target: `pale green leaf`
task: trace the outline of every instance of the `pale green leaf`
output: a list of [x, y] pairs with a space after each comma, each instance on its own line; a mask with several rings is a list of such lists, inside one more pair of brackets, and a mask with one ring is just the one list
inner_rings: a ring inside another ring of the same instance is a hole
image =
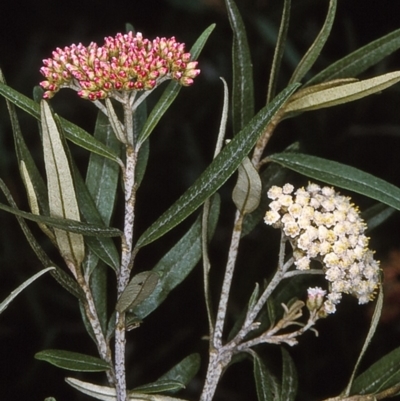
[[398, 29], [368, 44], [337, 61], [316, 75], [305, 84], [305, 86], [315, 85], [321, 82], [342, 78], [355, 77], [380, 61], [392, 53], [400, 48], [400, 29]]
[[[41, 119], [43, 135], [43, 147], [48, 189], [50, 213], [51, 216], [80, 221], [80, 215], [72, 177], [67, 156], [65, 152], [59, 131], [51, 111], [46, 101], [41, 101]], [[63, 230], [55, 229], [54, 232], [61, 255], [67, 260], [73, 261], [75, 266], [80, 266], [84, 258], [85, 253], [83, 235], [69, 232]]]
[[115, 308], [119, 313], [123, 313], [128, 309], [133, 308], [138, 305], [151, 295], [156, 287], [159, 280], [159, 276], [156, 272], [150, 271], [144, 271], [134, 276], [124, 290], [119, 298]]
[[330, 0], [329, 5], [327, 16], [323, 26], [317, 37], [300, 62], [296, 68], [290, 80], [290, 83], [300, 82], [314, 64], [317, 59], [329, 36], [331, 31], [335, 16], [337, 4], [337, 0]]
[[393, 185], [381, 179], [350, 166], [345, 165], [332, 161], [309, 155], [292, 153], [272, 154], [269, 159], [299, 173], [311, 178], [342, 188], [358, 193], [379, 201], [400, 211], [400, 189]]
[[243, 159], [247, 156], [267, 125], [299, 85], [295, 84], [287, 88], [268, 105], [263, 108], [240, 133], [237, 134], [228, 145], [224, 148], [190, 188], [154, 223], [144, 232], [137, 242], [136, 247], [142, 247], [152, 242], [176, 226], [203, 204], [206, 199], [207, 199], [220, 188], [239, 166]]
[[139, 386], [129, 391], [129, 394], [140, 393], [150, 394], [154, 394], [164, 392], [169, 392], [178, 391], [186, 387], [184, 384], [176, 380], [166, 379], [159, 379], [157, 381]]
[[262, 186], [260, 176], [248, 157], [245, 157], [238, 169], [238, 178], [235, 186], [233, 190], [232, 198], [237, 208], [242, 214], [246, 214], [250, 213], [256, 209], [260, 203]]
[[254, 115], [254, 103], [253, 70], [250, 52], [245, 27], [236, 4], [233, 0], [225, 0], [229, 19], [233, 35], [232, 58], [233, 70], [232, 101], [233, 130], [235, 134], [245, 127]]
[[47, 350], [41, 351], [35, 354], [36, 359], [45, 361], [50, 363], [60, 368], [68, 370], [84, 372], [100, 372], [109, 370], [110, 366], [106, 362], [99, 358], [79, 353], [62, 350], [51, 349]]
[[[156, 309], [167, 297], [170, 292], [187, 277], [200, 260], [202, 252], [201, 235], [201, 216], [199, 216], [195, 222], [180, 240], [176, 244], [176, 245], [165, 254], [152, 270], [159, 274], [159, 281], [155, 290], [150, 296], [139, 305], [135, 307], [132, 311], [139, 319], [143, 319]], [[218, 196], [213, 196], [211, 199], [210, 213], [208, 219], [208, 239], [212, 238], [218, 220], [220, 201]]]
[[285, 348], [281, 347], [282, 359], [282, 380], [281, 389], [280, 400], [285, 401], [294, 401], [296, 397], [297, 391], [298, 382], [296, 368], [293, 361], [291, 357]]
[[254, 352], [250, 353], [253, 357], [253, 372], [255, 380], [258, 401], [277, 401], [279, 396], [279, 388], [278, 384], [276, 380], [267, 369], [264, 364], [260, 357]]
[[355, 82], [347, 83], [327, 89], [320, 90], [314, 93], [305, 94], [305, 95], [292, 101], [289, 101], [285, 109], [286, 112], [299, 112], [319, 109], [333, 106], [353, 101], [381, 91], [399, 82], [400, 80], [400, 71], [396, 71], [368, 79]]
[[31, 277], [13, 291], [11, 293], [4, 301], [0, 303], [0, 314], [5, 310], [14, 298], [38, 278], [47, 272], [56, 269], [53, 267], [49, 267], [47, 268], [42, 270]]

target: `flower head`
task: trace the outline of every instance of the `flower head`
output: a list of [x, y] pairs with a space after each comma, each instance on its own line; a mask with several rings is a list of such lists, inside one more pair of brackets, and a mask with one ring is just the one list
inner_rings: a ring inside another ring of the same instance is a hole
[[277, 228], [281, 228], [293, 247], [293, 256], [297, 270], [306, 270], [310, 268], [310, 263], [312, 259], [318, 260], [322, 263], [326, 278], [329, 283], [329, 293], [323, 307], [327, 313], [332, 313], [336, 310], [335, 305], [340, 302], [342, 292], [356, 296], [360, 304], [366, 303], [373, 299], [375, 292], [379, 285], [379, 264], [373, 257], [373, 252], [368, 249], [368, 239], [364, 234], [366, 225], [360, 216], [357, 208], [350, 202], [350, 198], [341, 195], [330, 187], [321, 187], [316, 184], [310, 184], [305, 188], [295, 190], [289, 183], [282, 187], [272, 186], [267, 195], [272, 201], [264, 219], [266, 223]]
[[45, 89], [44, 98], [52, 98], [62, 87], [69, 87], [78, 91], [78, 95], [83, 98], [93, 100], [103, 99], [113, 95], [113, 92], [127, 91], [150, 90], [166, 79], [174, 79], [184, 86], [192, 85], [194, 79], [200, 72], [195, 61], [191, 61], [191, 55], [185, 51], [185, 45], [176, 41], [175, 37], [167, 38], [157, 38], [152, 41], [143, 38], [141, 33], [134, 34], [130, 32], [126, 34], [119, 33], [114, 37], [106, 37], [103, 45], [99, 46], [93, 42], [87, 47], [81, 44], [58, 48], [52, 53], [53, 57], [43, 60], [43, 67], [39, 70], [46, 79], [39, 84]]

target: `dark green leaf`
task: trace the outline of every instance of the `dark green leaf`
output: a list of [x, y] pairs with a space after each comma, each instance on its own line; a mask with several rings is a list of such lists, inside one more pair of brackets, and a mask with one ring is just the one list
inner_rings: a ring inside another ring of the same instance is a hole
[[[62, 118], [60, 118], [61, 123], [65, 132], [66, 138], [77, 145], [83, 148], [108, 158], [120, 164], [122, 162], [117, 155], [100, 142], [95, 139], [94, 137], [78, 126]], [[10, 87], [0, 82], [0, 94], [20, 108], [38, 120], [40, 120], [40, 108], [38, 104]]]
[[294, 401], [296, 397], [297, 392], [297, 388], [298, 382], [296, 369], [293, 361], [289, 354], [285, 348], [281, 347], [282, 357], [282, 380], [280, 400], [285, 401]]
[[329, 7], [326, 19], [322, 28], [320, 32], [314, 42], [308, 50], [300, 62], [292, 76], [289, 83], [300, 82], [314, 64], [318, 57], [328, 38], [329, 37], [334, 20], [336, 11], [337, 0], [330, 0]]
[[284, 4], [280, 26], [278, 36], [277, 43], [275, 49], [274, 54], [269, 80], [267, 98], [267, 105], [275, 94], [277, 85], [278, 78], [278, 74], [280, 70], [281, 61], [283, 56], [284, 52], [288, 29], [290, 16], [291, 0], [284, 0]]
[[350, 394], [369, 394], [378, 392], [391, 387], [400, 383], [400, 346], [384, 356], [356, 378], [352, 386]]
[[271, 155], [269, 159], [299, 173], [323, 182], [358, 193], [379, 201], [400, 211], [400, 189], [389, 183], [381, 179], [352, 167], [328, 160], [317, 157], [304, 154], [284, 153]]
[[[145, 173], [147, 165], [149, 154], [149, 140], [146, 140], [141, 144], [138, 156], [135, 172], [135, 184], [139, 187], [141, 183]], [[137, 135], [141, 132], [147, 119], [147, 108], [146, 101], [143, 101], [134, 112], [133, 117], [134, 133], [137, 133]]]
[[296, 89], [299, 86], [296, 84], [287, 88], [268, 105], [262, 109], [240, 133], [235, 136], [206, 169], [196, 181], [181, 197], [178, 201], [174, 204], [154, 223], [145, 231], [139, 239], [136, 246], [141, 247], [152, 242], [176, 226], [203, 204], [205, 200], [218, 190], [234, 172], [242, 161], [248, 154], [265, 128], [276, 113]]
[[232, 60], [233, 66], [232, 104], [233, 127], [234, 135], [242, 130], [254, 115], [254, 99], [253, 76], [253, 70], [248, 42], [244, 24], [234, 0], [225, 0], [229, 19], [233, 34]]
[[[170, 82], [157, 103], [152, 110], [146, 122], [137, 139], [138, 144], [139, 148], [143, 143], [150, 135], [161, 118], [165, 113], [174, 100], [177, 96], [182, 86], [178, 83], [174, 81]], [[197, 59], [204, 45], [215, 26], [215, 23], [206, 29], [198, 39], [192, 48], [190, 52], [193, 60]]]
[[[253, 364], [254, 370], [253, 370], [256, 386], [257, 395], [258, 401], [277, 401], [279, 393], [279, 388], [278, 384], [276, 380], [267, 369], [264, 364], [260, 357], [254, 352], [252, 352], [253, 360]], [[282, 399], [281, 401], [286, 401]]]
[[308, 81], [304, 86], [308, 86], [335, 79], [344, 78], [355, 77], [357, 76], [395, 51], [400, 48], [400, 28], [368, 44], [337, 61]]
[[[168, 251], [152, 270], [159, 273], [160, 278], [157, 286], [153, 293], [144, 301], [132, 311], [139, 319], [143, 319], [157, 308], [166, 298], [171, 291], [186, 278], [199, 261], [202, 253], [201, 236], [201, 216], [199, 216], [196, 221], [187, 232], [169, 252]], [[212, 238], [217, 222], [219, 214], [219, 206], [220, 202], [218, 196], [213, 196], [210, 209], [208, 231], [208, 238]]]
[[128, 392], [128, 394], [133, 394], [138, 392], [148, 394], [154, 394], [164, 392], [171, 392], [178, 391], [186, 387], [184, 384], [176, 380], [166, 379], [159, 379], [157, 381], [136, 387]]
[[379, 203], [373, 206], [362, 212], [361, 217], [366, 221], [368, 228], [368, 232], [369, 232], [384, 222], [396, 212], [396, 210], [383, 204]]
[[46, 361], [58, 367], [68, 370], [86, 372], [98, 372], [110, 370], [110, 366], [105, 362], [99, 358], [79, 353], [61, 350], [50, 349], [36, 353], [35, 356], [36, 359]]
[[199, 370], [200, 366], [200, 354], [194, 353], [186, 357], [182, 360], [176, 365], [158, 379], [157, 381], [164, 380], [172, 380], [177, 381], [186, 385], [192, 380]]
[[108, 316], [107, 311], [107, 288], [108, 290], [107, 281], [107, 267], [104, 263], [100, 261], [90, 276], [90, 289], [91, 289], [97, 313], [101, 326], [103, 332], [105, 335], [107, 328], [107, 320]]
[[152, 271], [144, 271], [134, 276], [124, 290], [119, 298], [115, 309], [120, 313], [124, 312], [128, 309], [133, 308], [141, 303], [149, 297], [153, 292], [156, 287], [159, 280], [159, 275]]

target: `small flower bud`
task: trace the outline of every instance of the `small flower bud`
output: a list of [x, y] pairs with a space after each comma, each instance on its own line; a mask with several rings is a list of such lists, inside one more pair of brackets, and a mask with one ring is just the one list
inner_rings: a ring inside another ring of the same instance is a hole
[[306, 304], [309, 311], [313, 311], [321, 308], [321, 307], [323, 303], [326, 292], [319, 287], [314, 287], [316, 288], [308, 288], [307, 293], [308, 291], [308, 296]]

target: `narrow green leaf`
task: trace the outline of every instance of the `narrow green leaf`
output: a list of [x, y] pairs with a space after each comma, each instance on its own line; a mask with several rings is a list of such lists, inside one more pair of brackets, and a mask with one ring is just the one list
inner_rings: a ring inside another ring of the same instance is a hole
[[308, 86], [335, 79], [353, 77], [357, 76], [389, 55], [400, 48], [400, 28], [368, 44], [337, 61], [316, 75], [304, 85]]
[[281, 389], [280, 400], [285, 401], [294, 401], [296, 397], [297, 391], [298, 382], [296, 368], [292, 359], [290, 355], [285, 348], [281, 347], [282, 359], [282, 382]]
[[353, 101], [381, 91], [399, 82], [400, 80], [400, 71], [396, 71], [368, 79], [356, 82], [344, 83], [343, 85], [332, 87], [307, 94], [288, 102], [285, 112], [294, 112], [314, 110], [333, 106]]
[[142, 247], [152, 242], [173, 228], [197, 209], [208, 198], [220, 188], [239, 166], [245, 156], [247, 156], [266, 126], [277, 112], [283, 105], [299, 85], [295, 84], [287, 88], [268, 105], [263, 108], [240, 133], [238, 133], [213, 161], [190, 188], [183, 194], [179, 200], [175, 203], [154, 223], [145, 231], [139, 239], [136, 245], [138, 247]]
[[256, 209], [260, 203], [262, 186], [260, 176], [248, 157], [245, 157], [238, 169], [238, 179], [233, 191], [232, 198], [238, 210], [240, 210], [242, 214], [246, 214], [250, 213]]
[[[177, 381], [186, 385], [193, 379], [199, 370], [201, 361], [199, 353], [194, 353], [189, 355], [183, 359], [177, 364], [158, 379], [157, 381], [164, 380], [172, 380]], [[170, 392], [178, 391], [179, 389], [174, 390]]]
[[184, 384], [176, 380], [166, 379], [160, 379], [154, 382], [146, 384], [136, 387], [128, 392], [128, 394], [141, 393], [150, 394], [154, 394], [163, 392], [167, 392], [178, 391], [186, 387]]
[[150, 296], [153, 292], [157, 285], [160, 276], [156, 273], [151, 271], [144, 271], [134, 276], [124, 290], [119, 298], [115, 309], [120, 313], [124, 313], [128, 308], [133, 308], [138, 305]]
[[14, 298], [38, 278], [47, 272], [55, 269], [54, 267], [50, 267], [45, 269], [44, 269], [34, 275], [27, 280], [13, 291], [11, 293], [4, 301], [0, 303], [0, 314], [5, 310]]
[[289, 25], [291, 4], [291, 0], [284, 0], [284, 4], [280, 26], [278, 34], [277, 43], [275, 47], [274, 55], [269, 79], [267, 98], [267, 105], [274, 96], [276, 92], [277, 83], [278, 79], [278, 74], [280, 70], [280, 67], [284, 52], [288, 29]]
[[107, 302], [108, 298], [108, 286], [107, 267], [104, 262], [99, 261], [95, 269], [90, 276], [90, 282], [89, 282], [93, 297], [97, 313], [101, 326], [103, 333], [106, 333], [107, 328], [108, 310], [108, 306]]
[[[149, 154], [150, 145], [149, 144], [149, 140], [145, 140], [140, 146], [135, 172], [135, 182], [138, 188], [140, 186], [146, 170]], [[147, 120], [147, 105], [145, 100], [136, 109], [133, 115], [133, 124], [135, 133], [140, 133], [143, 129], [144, 125]]]
[[[378, 295], [377, 300], [369, 329], [361, 351], [353, 370], [353, 371], [348, 384], [345, 389], [344, 393], [347, 397], [349, 395], [353, 384], [354, 378], [357, 372], [362, 359], [376, 331], [381, 315], [383, 304], [383, 293], [382, 284], [381, 284]], [[392, 384], [386, 385], [383, 389], [390, 388]], [[399, 384], [399, 381], [393, 384]], [[375, 380], [376, 383], [376, 377]]]
[[254, 98], [253, 75], [253, 70], [248, 42], [244, 24], [234, 0], [225, 0], [227, 10], [230, 23], [233, 33], [232, 59], [233, 69], [232, 102], [233, 130], [234, 134], [242, 130], [254, 115]]
[[335, 16], [337, 4], [337, 0], [330, 0], [329, 5], [328, 12], [323, 26], [317, 37], [302, 59], [298, 65], [291, 78], [289, 83], [300, 82], [303, 78], [308, 72], [314, 64], [317, 59], [329, 36], [331, 31]]
[[[182, 86], [178, 83], [174, 81], [170, 82], [157, 103], [152, 110], [144, 126], [137, 139], [137, 145], [139, 148], [152, 132], [159, 121], [177, 96]], [[192, 60], [196, 60], [200, 54], [209, 36], [215, 27], [215, 24], [213, 24], [207, 28], [197, 40], [190, 51]]]
[[48, 350], [41, 351], [35, 354], [36, 359], [45, 361], [51, 364], [64, 369], [68, 370], [84, 372], [100, 372], [109, 370], [110, 366], [106, 362], [99, 358], [79, 353], [62, 350], [50, 349]]
[[[153, 269], [153, 271], [159, 273], [159, 281], [157, 286], [152, 295], [131, 311], [140, 319], [143, 319], [156, 309], [167, 297], [170, 292], [187, 277], [200, 260], [202, 252], [201, 235], [201, 216], [199, 216], [195, 222], [186, 233], [171, 250], [166, 253]], [[211, 201], [208, 229], [208, 239], [212, 238], [218, 220], [220, 201], [218, 196], [212, 196]]]
[[400, 383], [400, 346], [386, 355], [369, 367], [369, 368], [356, 378], [351, 388], [350, 394], [369, 394], [378, 392], [391, 387]]
[[352, 167], [328, 160], [313, 156], [302, 154], [288, 153], [272, 154], [269, 159], [301, 174], [332, 185], [358, 193], [379, 201], [400, 211], [400, 189], [389, 183], [381, 179]]
[[[67, 139], [79, 146], [85, 149], [108, 158], [119, 164], [122, 164], [120, 158], [112, 151], [100, 142], [93, 138], [94, 137], [78, 126], [62, 118], [60, 118], [61, 123]], [[40, 121], [41, 118], [40, 113], [40, 107], [37, 103], [20, 93], [8, 86], [0, 82], [0, 94], [17, 106]]]
[[97, 236], [112, 237], [121, 236], [122, 232], [117, 228], [97, 226], [97, 225], [81, 222], [73, 220], [53, 217], [41, 216], [19, 210], [15, 207], [11, 207], [0, 203], [0, 209], [11, 213], [22, 218], [47, 225], [62, 230], [69, 231], [73, 233], [81, 234], [87, 236]]
[[[260, 357], [254, 352], [250, 353], [253, 357], [253, 370], [255, 381], [258, 401], [277, 401], [279, 388], [278, 384], [275, 379], [267, 369], [264, 364]], [[283, 399], [280, 401], [284, 401]]]
[[377, 227], [384, 222], [396, 212], [396, 210], [381, 203], [378, 203], [373, 206], [362, 212], [361, 216], [367, 224], [368, 228], [368, 232], [372, 231], [373, 229]]

